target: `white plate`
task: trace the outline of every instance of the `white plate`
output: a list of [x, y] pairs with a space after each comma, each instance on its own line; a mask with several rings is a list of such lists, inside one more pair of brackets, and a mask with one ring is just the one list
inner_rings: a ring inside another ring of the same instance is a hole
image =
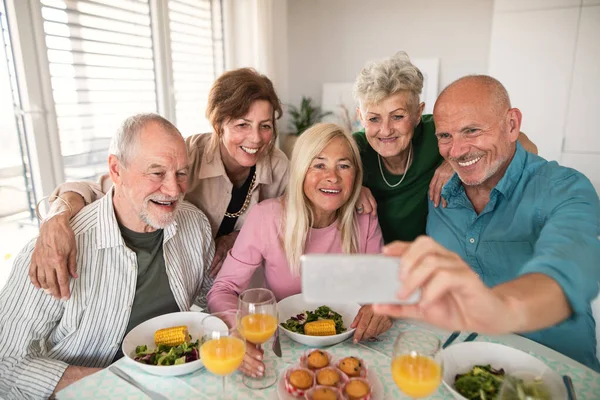
[[[127, 360], [146, 372], [152, 374], [162, 376], [177, 376], [191, 373], [203, 367], [202, 361], [198, 360], [183, 364], [168, 366], [158, 366], [139, 363], [134, 360], [136, 346], [145, 345], [150, 349], [155, 348], [154, 337], [154, 333], [159, 329], [183, 325], [188, 326], [188, 331], [194, 341], [198, 339], [202, 336], [202, 321], [208, 314], [200, 312], [177, 312], [159, 316], [146, 321], [132, 329], [126, 336], [123, 341], [122, 350]], [[218, 327], [225, 326], [225, 324], [216, 318], [211, 318]]]
[[317, 308], [324, 305], [328, 306], [334, 311], [342, 315], [344, 327], [348, 329], [340, 334], [328, 336], [309, 336], [292, 332], [280, 326], [281, 330], [289, 337], [296, 342], [312, 347], [324, 347], [333, 345], [341, 342], [347, 339], [353, 335], [355, 329], [350, 329], [349, 327], [360, 309], [360, 305], [356, 304], [333, 304], [311, 303], [304, 301], [302, 294], [297, 294], [281, 300], [278, 304], [279, 322], [284, 323], [291, 317], [306, 311], [313, 311]]
[[[383, 400], [384, 396], [384, 390], [383, 385], [377, 376], [376, 376], [370, 371], [368, 375], [367, 374], [367, 379], [371, 386], [372, 392], [372, 400]], [[298, 398], [291, 395], [286, 391], [285, 384], [285, 374], [288, 368], [286, 368], [280, 375], [277, 384], [277, 393], [280, 400], [302, 400], [303, 397]], [[297, 366], [291, 367], [293, 368]]]
[[526, 374], [542, 378], [547, 385], [551, 393], [552, 399], [560, 400], [567, 399], [567, 392], [560, 375], [536, 358], [529, 354], [519, 350], [499, 344], [483, 342], [468, 342], [451, 345], [443, 350], [443, 383], [458, 400], [466, 399], [454, 390], [455, 375], [468, 372], [475, 365], [485, 365], [489, 364], [496, 369], [504, 369], [507, 374]]

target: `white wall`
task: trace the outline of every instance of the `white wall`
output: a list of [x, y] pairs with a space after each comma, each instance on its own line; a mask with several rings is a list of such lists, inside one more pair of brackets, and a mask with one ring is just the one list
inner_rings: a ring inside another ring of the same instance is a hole
[[459, 77], [471, 73], [486, 73], [488, 69], [488, 60], [493, 4], [493, 0], [368, 0], [288, 0], [288, 46], [289, 96], [282, 100], [298, 104], [302, 95], [310, 96], [319, 104], [321, 97], [321, 85], [325, 82], [353, 82], [359, 71], [367, 61], [389, 56], [400, 50], [406, 51], [411, 58], [440, 58], [440, 89]]
[[490, 74], [501, 80], [509, 91], [513, 105], [521, 109], [523, 113], [523, 129], [537, 145], [541, 156], [577, 169], [586, 174], [600, 193], [600, 66], [600, 0], [495, 0], [490, 53]]

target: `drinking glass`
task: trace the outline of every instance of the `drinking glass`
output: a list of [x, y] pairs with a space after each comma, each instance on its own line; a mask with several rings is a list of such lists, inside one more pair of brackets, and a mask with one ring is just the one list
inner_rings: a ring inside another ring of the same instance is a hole
[[391, 366], [393, 379], [400, 390], [409, 397], [415, 399], [427, 397], [435, 392], [441, 383], [443, 367], [441, 353], [441, 344], [439, 339], [430, 332], [418, 330], [404, 331], [400, 333], [394, 344], [392, 362]]
[[[256, 345], [258, 349], [273, 336], [278, 327], [278, 317], [277, 302], [273, 293], [267, 289], [259, 288], [257, 289], [249, 289], [240, 294], [238, 301], [238, 328], [240, 333], [247, 341]], [[244, 376], [243, 381], [246, 386], [252, 389], [263, 389], [271, 386], [276, 382], [277, 378], [276, 371], [266, 368], [266, 352], [263, 357], [265, 366], [262, 377], [256, 378]]]
[[206, 369], [215, 375], [222, 376], [222, 399], [227, 399], [226, 384], [226, 377], [238, 369], [242, 363], [246, 349], [246, 345], [237, 328], [237, 310], [231, 310], [229, 311], [214, 313], [202, 319], [203, 343], [200, 348], [200, 356]]

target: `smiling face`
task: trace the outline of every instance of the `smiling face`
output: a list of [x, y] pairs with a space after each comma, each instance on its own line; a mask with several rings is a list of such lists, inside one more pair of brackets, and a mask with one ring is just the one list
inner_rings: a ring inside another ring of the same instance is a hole
[[223, 126], [223, 131], [221, 141], [221, 150], [222, 158], [227, 170], [234, 170], [241, 167], [251, 167], [255, 165], [260, 157], [268, 148], [274, 133], [273, 109], [271, 104], [265, 100], [257, 100], [252, 103], [247, 114], [241, 118], [229, 120]]
[[395, 157], [407, 149], [413, 136], [415, 127], [420, 121], [424, 105], [423, 103], [418, 105], [418, 96], [415, 100], [414, 94], [408, 91], [402, 91], [388, 97], [379, 103], [374, 105], [366, 105], [361, 109], [358, 110], [360, 120], [365, 129], [366, 138], [373, 149], [384, 158]]
[[148, 122], [144, 127], [133, 145], [135, 146], [127, 165], [123, 165], [113, 154], [109, 158], [109, 165], [111, 177], [115, 185], [114, 205], [117, 216], [120, 222], [131, 230], [141, 232], [164, 228], [173, 222], [178, 207], [187, 189], [188, 170], [187, 161], [187, 153], [184, 140], [180, 135], [166, 132], [160, 124], [153, 122]]
[[494, 97], [494, 90], [487, 85], [474, 79], [466, 79], [450, 86], [439, 98], [434, 109], [434, 118], [440, 154], [449, 162], [464, 184], [468, 186], [484, 185], [493, 188], [502, 177], [515, 151], [515, 143], [519, 134], [521, 115], [518, 109], [510, 107], [507, 95], [505, 99]]
[[322, 227], [330, 225], [335, 219], [336, 211], [346, 203], [352, 194], [356, 175], [356, 168], [354, 164], [351, 151], [345, 139], [339, 137], [332, 140], [317, 157], [313, 159], [306, 173], [303, 185], [304, 194], [308, 199], [314, 213], [315, 227]]

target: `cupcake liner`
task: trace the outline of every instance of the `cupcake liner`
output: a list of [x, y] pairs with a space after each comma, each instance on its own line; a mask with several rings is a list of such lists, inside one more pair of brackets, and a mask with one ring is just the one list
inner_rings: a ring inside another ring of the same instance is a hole
[[[295, 397], [303, 397], [308, 390], [315, 386], [315, 377], [313, 372], [309, 369], [303, 367], [299, 367], [295, 366], [297, 367], [292, 367], [286, 370], [285, 377], [285, 388], [287, 392], [291, 395]], [[293, 386], [290, 381], [290, 376], [292, 372], [297, 370], [304, 370], [308, 372], [312, 378], [312, 386], [307, 389], [299, 389]]]
[[344, 400], [344, 398], [340, 389], [334, 387], [319, 385], [318, 385], [306, 391], [305, 398], [307, 400], [313, 400], [312, 396], [315, 391], [319, 389], [324, 388], [330, 389], [336, 392], [337, 398], [337, 400]]
[[353, 400], [372, 400], [372, 389], [370, 383], [364, 378], [352, 378], [347, 381], [342, 390], [342, 395], [343, 393], [344, 398], [348, 399], [351, 398], [347, 395], [346, 390], [346, 388], [351, 382], [356, 381], [361, 381], [365, 383], [366, 383], [369, 388], [369, 391], [367, 395], [359, 398], [353, 398]]
[[328, 359], [328, 363], [326, 367], [331, 365], [333, 360], [333, 358], [332, 354], [324, 350], [320, 349], [308, 349], [300, 359], [300, 365], [305, 368], [308, 368], [314, 371], [321, 368], [313, 368], [309, 367], [308, 362], [308, 357], [312, 352], [317, 351], [324, 353], [327, 357]]
[[364, 360], [358, 357], [352, 356], [346, 356], [348, 357], [343, 357], [335, 361], [335, 367], [339, 369], [343, 372], [345, 372], [340, 368], [340, 364], [342, 360], [346, 358], [353, 357], [359, 360], [361, 364], [361, 370], [359, 376], [355, 377], [352, 377], [346, 373], [345, 373], [349, 379], [360, 377], [361, 378], [366, 378], [368, 375], [368, 367]]
[[346, 382], [348, 381], [349, 377], [342, 371], [340, 369], [333, 366], [328, 366], [330, 367], [325, 367], [314, 371], [315, 375], [315, 385], [320, 386], [325, 386], [332, 387], [327, 385], [321, 384], [318, 381], [318, 375], [321, 371], [326, 370], [333, 370], [337, 372], [340, 377], [340, 378], [339, 382], [333, 387], [339, 388], [338, 389], [343, 387]]

